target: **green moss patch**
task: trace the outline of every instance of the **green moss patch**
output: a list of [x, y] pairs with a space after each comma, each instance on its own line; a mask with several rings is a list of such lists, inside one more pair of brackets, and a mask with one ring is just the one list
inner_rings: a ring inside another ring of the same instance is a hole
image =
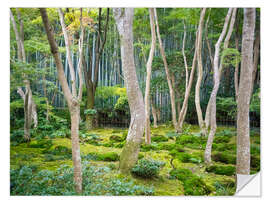
[[216, 174], [221, 175], [225, 175], [230, 176], [234, 175], [236, 170], [234, 166], [230, 166], [218, 165], [209, 165], [211, 166], [207, 166], [205, 170], [207, 172], [215, 173]]

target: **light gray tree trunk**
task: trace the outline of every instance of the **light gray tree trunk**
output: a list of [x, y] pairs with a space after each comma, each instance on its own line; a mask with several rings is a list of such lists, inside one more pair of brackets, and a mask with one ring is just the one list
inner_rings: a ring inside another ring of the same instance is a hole
[[195, 104], [198, 120], [198, 121], [201, 131], [202, 136], [206, 136], [207, 132], [205, 125], [205, 123], [203, 119], [202, 112], [200, 104], [200, 91], [201, 83], [203, 75], [203, 68], [201, 52], [202, 46], [202, 35], [205, 12], [206, 12], [206, 8], [203, 8], [201, 12], [199, 25], [198, 32], [197, 52], [197, 62], [198, 66], [197, 79], [195, 90]]
[[121, 50], [121, 57], [124, 77], [131, 117], [131, 120], [127, 137], [125, 145], [120, 156], [120, 163], [119, 167], [121, 173], [129, 173], [131, 168], [135, 165], [137, 161], [145, 125], [145, 111], [142, 93], [139, 87], [134, 60], [133, 43], [133, 29], [132, 31], [133, 24], [134, 8], [114, 8], [113, 10], [114, 18], [116, 22], [118, 31], [120, 36]]
[[169, 90], [170, 97], [171, 101], [172, 119], [174, 127], [176, 131], [179, 131], [179, 128], [177, 123], [176, 114], [175, 96], [175, 93], [173, 87], [172, 81], [169, 70], [167, 62], [165, 53], [164, 48], [162, 44], [162, 40], [160, 34], [159, 28], [158, 19], [157, 13], [155, 7], [154, 10], [155, 20], [157, 31], [157, 35], [159, 43], [160, 50], [162, 57], [166, 74], [167, 78], [167, 79]]
[[[53, 54], [58, 74], [58, 80], [59, 80], [63, 90], [64, 96], [67, 102], [71, 118], [71, 131], [72, 153], [72, 157], [74, 169], [74, 179], [76, 192], [79, 194], [82, 192], [82, 172], [80, 152], [79, 137], [79, 131], [80, 109], [80, 104], [82, 97], [82, 63], [83, 41], [84, 29], [82, 23], [82, 10], [81, 8], [80, 25], [80, 33], [81, 31], [79, 42], [79, 61], [78, 65], [79, 87], [78, 95], [76, 88], [72, 84], [72, 92], [69, 88], [65, 75], [63, 66], [58, 49], [54, 36], [53, 30], [50, 25], [47, 13], [45, 8], [40, 8], [40, 11], [45, 29], [51, 50], [52, 55]], [[64, 19], [63, 13], [61, 9], [59, 9], [59, 12], [62, 29], [65, 37], [69, 38], [63, 19]], [[70, 43], [65, 38], [66, 44], [66, 49], [68, 53], [70, 49]], [[69, 64], [70, 69], [74, 68], [73, 65]], [[71, 60], [70, 54], [70, 60]]]
[[[34, 127], [36, 128], [38, 124], [38, 120], [37, 116], [36, 105], [33, 100], [32, 95], [32, 93], [30, 83], [26, 75], [23, 75], [23, 82], [25, 86], [25, 94], [23, 91], [20, 87], [18, 87], [17, 92], [21, 96], [24, 101], [24, 116], [25, 120], [24, 127], [24, 138], [28, 141], [30, 141], [30, 132], [32, 121], [33, 119], [34, 123]], [[16, 22], [13, 15], [11, 9], [10, 11], [11, 23], [12, 21], [13, 28], [15, 35], [17, 44], [17, 48], [18, 60], [23, 62], [26, 63], [26, 56], [24, 46], [24, 38], [23, 23], [19, 9], [17, 7], [17, 13], [20, 26], [20, 31], [18, 31], [17, 27]]]
[[152, 64], [156, 42], [155, 24], [154, 21], [154, 10], [153, 8], [149, 8], [150, 23], [151, 29], [151, 33], [152, 39], [150, 51], [148, 59], [146, 66], [147, 70], [146, 82], [145, 95], [145, 113], [146, 117], [145, 136], [145, 140], [146, 144], [151, 144], [151, 138], [150, 119], [150, 82], [151, 78]]
[[220, 82], [219, 60], [220, 48], [222, 42], [225, 36], [229, 22], [232, 13], [232, 9], [231, 7], [228, 11], [224, 24], [223, 29], [215, 46], [214, 63], [214, 68], [213, 66], [214, 72], [214, 85], [209, 101], [211, 101], [210, 104], [210, 125], [211, 127], [206, 146], [204, 155], [205, 163], [209, 164], [211, 161], [211, 157], [212, 145], [217, 126], [216, 121], [216, 97], [218, 90]]
[[239, 91], [237, 109], [237, 163], [236, 170], [237, 174], [241, 174], [248, 175], [250, 172], [250, 141], [249, 130], [250, 132], [249, 125], [249, 109], [251, 93], [252, 84], [253, 62], [253, 52], [254, 34], [255, 26], [256, 8], [244, 8], [244, 14], [243, 31], [242, 38], [241, 69], [239, 85]]

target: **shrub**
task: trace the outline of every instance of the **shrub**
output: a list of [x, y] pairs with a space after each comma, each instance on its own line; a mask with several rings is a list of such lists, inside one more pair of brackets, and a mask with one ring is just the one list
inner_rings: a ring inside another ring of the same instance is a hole
[[162, 135], [155, 135], [150, 139], [154, 142], [167, 142], [168, 140], [168, 138], [166, 136]]
[[209, 165], [211, 166], [207, 166], [205, 170], [208, 172], [214, 173], [220, 175], [224, 175], [231, 176], [235, 174], [235, 167], [233, 166], [216, 165], [215, 165]]
[[136, 165], [132, 169], [132, 173], [137, 176], [145, 178], [151, 178], [156, 177], [159, 173], [160, 169], [166, 164], [163, 162], [162, 162], [150, 159], [140, 159]]
[[20, 143], [24, 142], [24, 130], [14, 130], [11, 134], [10, 141]]
[[168, 150], [168, 151], [172, 150], [177, 146], [173, 143], [159, 143], [158, 146], [159, 150]]
[[236, 156], [234, 155], [228, 154], [228, 152], [216, 152], [212, 154], [212, 160], [218, 162], [220, 162], [228, 164], [236, 164]]
[[216, 190], [216, 195], [219, 196], [229, 196], [234, 195], [236, 187], [235, 189], [235, 185], [234, 182], [229, 183], [225, 183], [216, 181], [214, 184], [214, 186]]
[[174, 169], [170, 171], [170, 175], [175, 178], [176, 178], [182, 182], [183, 182], [184, 190], [184, 194], [187, 195], [206, 195], [210, 194], [211, 190], [204, 182], [201, 178], [193, 174], [191, 170], [183, 168], [177, 168], [179, 169]]

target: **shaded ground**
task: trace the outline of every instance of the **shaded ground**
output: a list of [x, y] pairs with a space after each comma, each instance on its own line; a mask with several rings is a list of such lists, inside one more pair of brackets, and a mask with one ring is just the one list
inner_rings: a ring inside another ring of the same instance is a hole
[[[172, 196], [193, 194], [194, 195], [233, 195], [235, 191], [235, 180], [236, 142], [235, 128], [219, 127], [214, 141], [213, 148], [212, 162], [211, 166], [206, 166], [203, 162], [203, 149], [205, 148], [206, 138], [201, 138], [199, 134], [199, 130], [198, 126], [186, 125], [182, 134], [175, 134], [171, 126], [162, 125], [155, 129], [152, 127], [152, 145], [147, 145], [143, 144], [141, 148], [140, 158], [148, 159], [152, 159], [165, 162], [165, 166], [160, 171], [159, 176], [149, 179], [137, 177], [131, 175], [127, 177], [118, 173], [118, 162], [124, 141], [127, 134], [127, 129], [120, 129], [106, 128], [98, 129], [88, 132], [81, 133], [81, 147], [82, 161], [89, 161], [88, 165], [99, 167], [105, 167], [110, 168], [102, 176], [102, 182], [112, 178], [126, 182], [131, 182], [135, 185], [148, 187], [154, 190], [150, 195], [172, 195]], [[33, 169], [33, 176], [40, 171], [45, 169], [51, 171], [56, 171], [62, 165], [72, 166], [71, 155], [71, 142], [69, 138], [56, 138], [52, 139], [44, 138], [46, 139], [33, 140], [28, 147], [26, 143], [17, 144], [11, 142], [10, 155], [10, 165], [12, 170], [20, 169], [24, 166], [29, 166]], [[251, 172], [254, 173], [260, 170], [260, 135], [257, 129], [251, 132]], [[201, 181], [201, 184], [193, 188], [191, 186]], [[185, 181], [186, 172], [191, 175]], [[187, 192], [191, 190], [198, 190], [198, 193]], [[21, 194], [16, 191], [15, 194]], [[94, 192], [89, 194], [95, 194]]]

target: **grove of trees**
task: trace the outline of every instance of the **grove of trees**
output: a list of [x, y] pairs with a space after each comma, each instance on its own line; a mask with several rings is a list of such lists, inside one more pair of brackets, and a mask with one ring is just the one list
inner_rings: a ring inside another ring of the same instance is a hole
[[10, 95], [11, 195], [209, 195], [234, 195], [236, 184], [236, 174], [254, 174], [260, 170], [260, 9], [254, 8], [10, 8]]

